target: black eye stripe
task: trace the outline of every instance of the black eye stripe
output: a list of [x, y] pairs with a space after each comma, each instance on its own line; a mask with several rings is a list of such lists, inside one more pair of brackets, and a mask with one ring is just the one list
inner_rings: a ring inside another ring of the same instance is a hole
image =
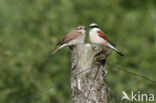
[[90, 26], [91, 30], [93, 28], [98, 28], [98, 26], [96, 25], [92, 26]]

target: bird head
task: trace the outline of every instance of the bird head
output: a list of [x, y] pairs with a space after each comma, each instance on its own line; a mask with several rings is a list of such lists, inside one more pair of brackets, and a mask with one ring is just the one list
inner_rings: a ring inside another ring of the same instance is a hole
[[97, 24], [96, 23], [92, 23], [91, 25], [90, 23], [90, 29], [97, 28], [99, 28]]
[[87, 29], [85, 26], [78, 26], [78, 28], [77, 26], [75, 30], [78, 32], [85, 33]]

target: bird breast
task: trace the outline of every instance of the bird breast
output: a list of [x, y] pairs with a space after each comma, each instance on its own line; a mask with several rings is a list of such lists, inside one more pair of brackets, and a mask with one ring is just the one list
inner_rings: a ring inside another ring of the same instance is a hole
[[106, 45], [107, 43], [107, 41], [99, 36], [97, 32], [97, 31], [101, 29], [95, 28], [91, 30], [90, 31], [89, 33], [90, 41], [93, 43]]
[[73, 45], [80, 44], [84, 43], [85, 39], [85, 33], [83, 33], [83, 34], [79, 36], [75, 39], [70, 41], [68, 44], [69, 45]]

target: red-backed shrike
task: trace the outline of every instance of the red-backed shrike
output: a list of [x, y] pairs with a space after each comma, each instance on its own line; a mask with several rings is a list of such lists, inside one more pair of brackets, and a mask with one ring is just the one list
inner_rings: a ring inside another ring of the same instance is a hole
[[90, 29], [89, 33], [90, 39], [92, 43], [101, 44], [105, 46], [107, 46], [111, 48], [116, 51], [119, 55], [124, 56], [121, 52], [116, 49], [114, 44], [109, 40], [104, 32], [99, 28], [97, 24], [93, 23], [91, 24], [90, 25]]
[[56, 53], [57, 51], [65, 46], [69, 46], [73, 45], [80, 44], [84, 43], [85, 39], [85, 37], [86, 27], [84, 26], [79, 26], [77, 27], [66, 35], [67, 36], [63, 38], [57, 45], [58, 46], [60, 46], [54, 50], [51, 54], [52, 55]]

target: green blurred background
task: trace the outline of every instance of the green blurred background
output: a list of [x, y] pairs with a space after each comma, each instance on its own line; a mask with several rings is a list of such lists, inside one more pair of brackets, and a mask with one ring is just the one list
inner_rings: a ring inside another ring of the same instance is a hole
[[[61, 50], [55, 55], [48, 60], [50, 51], [54, 49], [57, 42], [63, 38], [69, 31], [79, 25], [84, 25], [89, 27], [89, 24], [95, 22], [106, 32], [111, 41], [112, 41], [116, 44], [118, 49], [126, 55], [123, 57], [118, 56], [115, 52], [110, 56], [108, 58], [107, 62], [111, 64], [118, 65], [132, 72], [141, 74], [153, 80], [156, 80], [156, 7], [156, 0], [95, 0], [97, 1], [89, 0], [0, 0], [0, 103], [15, 103], [20, 100], [54, 84], [58, 84], [40, 95], [34, 97], [27, 101], [22, 102], [25, 103], [71, 103], [70, 76], [70, 70], [71, 64], [70, 51], [68, 47], [66, 47]], [[114, 68], [107, 66], [108, 72], [107, 78], [108, 84], [111, 90], [110, 96], [116, 103], [120, 103], [120, 99], [123, 90], [130, 94], [131, 90], [135, 92], [139, 91], [142, 93], [151, 93], [156, 94], [156, 85], [153, 83], [139, 78], [121, 71], [116, 71]], [[88, 36], [88, 30], [87, 35], [86, 43], [90, 43]]]

